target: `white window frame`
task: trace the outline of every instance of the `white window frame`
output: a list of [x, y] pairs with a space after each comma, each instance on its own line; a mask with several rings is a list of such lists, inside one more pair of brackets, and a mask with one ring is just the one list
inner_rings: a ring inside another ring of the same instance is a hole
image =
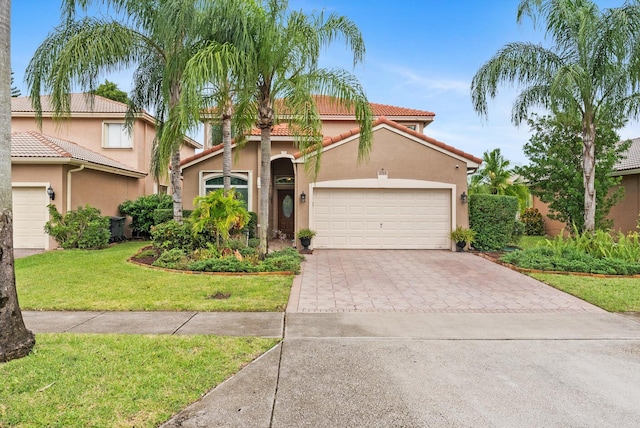
[[[253, 175], [252, 171], [232, 171], [231, 176], [239, 179], [246, 180], [247, 198], [247, 209], [252, 212], [253, 194], [253, 190], [252, 185]], [[208, 189], [217, 188], [222, 188], [222, 186], [218, 187], [207, 186], [206, 183], [210, 179], [222, 177], [223, 175], [222, 171], [216, 171], [200, 171], [200, 196], [205, 196]]]
[[[133, 148], [133, 130], [129, 132], [124, 121], [103, 121], [103, 128], [102, 147], [108, 149], [129, 149]], [[119, 143], [120, 144], [116, 145], [110, 144], [109, 131], [110, 125], [120, 125], [121, 129]]]

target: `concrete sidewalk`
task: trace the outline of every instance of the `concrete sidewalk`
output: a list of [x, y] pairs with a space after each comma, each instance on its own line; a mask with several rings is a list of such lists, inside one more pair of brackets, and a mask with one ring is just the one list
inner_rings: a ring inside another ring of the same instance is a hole
[[528, 426], [564, 427], [569, 426], [598, 427], [604, 426], [635, 427], [640, 425], [640, 337], [640, 321], [613, 314], [385, 314], [344, 313], [340, 314], [287, 314], [284, 341], [163, 425], [167, 427], [321, 427]]
[[237, 336], [283, 337], [284, 317], [283, 313], [256, 312], [252, 313], [214, 312], [106, 312], [64, 311], [54, 312], [22, 311], [26, 327], [37, 333], [47, 332], [52, 333], [68, 332], [75, 333], [96, 333], [149, 334], [209, 334], [214, 335]]

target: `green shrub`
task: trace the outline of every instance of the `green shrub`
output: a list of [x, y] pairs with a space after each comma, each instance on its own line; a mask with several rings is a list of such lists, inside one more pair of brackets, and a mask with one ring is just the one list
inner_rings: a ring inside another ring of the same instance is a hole
[[258, 239], [257, 236], [257, 231], [258, 217], [257, 213], [253, 212], [249, 212], [249, 219], [242, 230], [243, 235], [244, 234], [248, 232], [249, 239]]
[[172, 249], [179, 249], [185, 251], [190, 251], [194, 249], [194, 242], [193, 240], [191, 226], [189, 222], [185, 222], [181, 224], [170, 219], [170, 221], [151, 227], [151, 235], [153, 244], [155, 247], [167, 250]]
[[258, 267], [247, 260], [238, 260], [234, 255], [221, 258], [216, 258], [198, 261], [191, 263], [187, 268], [194, 271], [215, 272], [240, 272], [238, 273], [247, 272], [258, 272]]
[[154, 213], [156, 209], [170, 209], [174, 206], [171, 196], [164, 194], [154, 194], [140, 197], [134, 201], [126, 200], [119, 207], [120, 214], [132, 217], [132, 222], [130, 226], [134, 234], [144, 236], [150, 236], [152, 225], [160, 224], [154, 220]]
[[545, 234], [544, 223], [544, 219], [542, 215], [537, 208], [526, 208], [519, 219], [524, 223], [524, 234], [528, 236], [542, 236]]
[[519, 251], [508, 253], [501, 257], [502, 261], [513, 264], [521, 268], [534, 269], [548, 271], [584, 272], [585, 273], [630, 275], [640, 273], [640, 263], [627, 261], [615, 258], [598, 258], [579, 250], [575, 248], [565, 248], [559, 251], [549, 246], [547, 247], [537, 247]]
[[48, 207], [50, 219], [45, 225], [44, 229], [46, 233], [53, 237], [60, 246], [65, 249], [77, 248], [84, 249], [97, 249], [107, 247], [110, 236], [110, 221], [109, 217], [100, 215], [100, 210], [91, 206], [80, 207], [76, 210], [68, 211], [64, 216], [60, 214], [55, 206], [50, 204]]
[[176, 248], [165, 251], [160, 256], [152, 265], [155, 266], [171, 269], [184, 270], [188, 269], [189, 264], [190, 260], [186, 255], [184, 251]]
[[509, 242], [511, 245], [518, 246], [520, 242], [522, 237], [524, 234], [525, 226], [523, 222], [519, 220], [515, 220], [514, 222], [513, 229], [510, 241]]
[[504, 248], [513, 237], [514, 220], [518, 211], [518, 197], [486, 194], [474, 194], [469, 197], [469, 208], [470, 226], [476, 233], [474, 247], [482, 251], [500, 250]]
[[274, 272], [289, 271], [298, 274], [300, 271], [300, 265], [304, 258], [296, 249], [289, 247], [281, 250], [268, 253], [260, 266], [260, 269], [265, 272]]
[[248, 246], [252, 248], [256, 248], [259, 247], [260, 241], [260, 239], [258, 238], [249, 238], [248, 242]]
[[[157, 225], [168, 221], [173, 220], [173, 208], [158, 208], [153, 211], [153, 225]], [[188, 218], [191, 214], [193, 210], [183, 210], [183, 218]]]

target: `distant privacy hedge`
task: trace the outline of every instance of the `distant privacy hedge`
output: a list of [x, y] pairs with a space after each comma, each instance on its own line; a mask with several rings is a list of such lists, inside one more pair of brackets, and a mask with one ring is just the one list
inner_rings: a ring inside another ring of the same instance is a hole
[[469, 196], [469, 208], [470, 226], [476, 233], [474, 247], [480, 250], [485, 251], [501, 250], [508, 244], [511, 239], [517, 212], [518, 212], [518, 201], [517, 197], [485, 194], [477, 194]]

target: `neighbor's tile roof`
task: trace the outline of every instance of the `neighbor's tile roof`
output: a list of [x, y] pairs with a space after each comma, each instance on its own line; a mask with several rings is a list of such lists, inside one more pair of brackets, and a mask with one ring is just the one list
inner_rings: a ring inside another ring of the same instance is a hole
[[35, 131], [25, 131], [27, 132], [12, 133], [11, 138], [11, 154], [12, 158], [31, 158], [72, 159], [135, 173], [144, 174], [145, 173], [102, 155], [71, 142], [45, 135]]
[[[70, 94], [70, 113], [121, 113], [123, 114], [127, 112], [127, 105], [123, 103], [115, 101], [96, 95], [93, 98], [93, 105], [90, 97], [83, 93]], [[12, 97], [12, 112], [21, 112], [36, 113], [32, 106], [30, 97]], [[51, 96], [46, 95], [41, 96], [43, 112], [50, 113], [54, 111], [51, 101]]]
[[620, 171], [636, 169], [640, 169], [640, 138], [636, 138], [631, 140], [631, 144], [628, 150], [624, 153], [624, 157], [615, 164], [614, 168], [616, 171]]
[[[383, 116], [373, 123], [373, 127], [385, 124], [401, 131], [409, 134], [431, 144], [479, 164], [482, 163], [482, 159], [476, 157], [470, 154], [432, 138], [389, 119]], [[323, 140], [323, 146], [326, 147], [350, 137], [359, 134], [361, 128], [354, 128], [334, 137], [325, 137]], [[299, 158], [303, 156], [303, 152], [297, 152], [294, 156], [295, 158]]]
[[[423, 117], [433, 119], [435, 113], [428, 111], [407, 108], [375, 103], [370, 103], [371, 108], [374, 116], [378, 117], [382, 116], [393, 117]], [[333, 97], [316, 95], [314, 96], [318, 110], [318, 113], [322, 116], [342, 116], [355, 117], [355, 107], [346, 108], [337, 102], [337, 98]], [[283, 111], [282, 106], [277, 105], [282, 102], [277, 99], [276, 104], [279, 109], [281, 115], [286, 115], [287, 111]]]

